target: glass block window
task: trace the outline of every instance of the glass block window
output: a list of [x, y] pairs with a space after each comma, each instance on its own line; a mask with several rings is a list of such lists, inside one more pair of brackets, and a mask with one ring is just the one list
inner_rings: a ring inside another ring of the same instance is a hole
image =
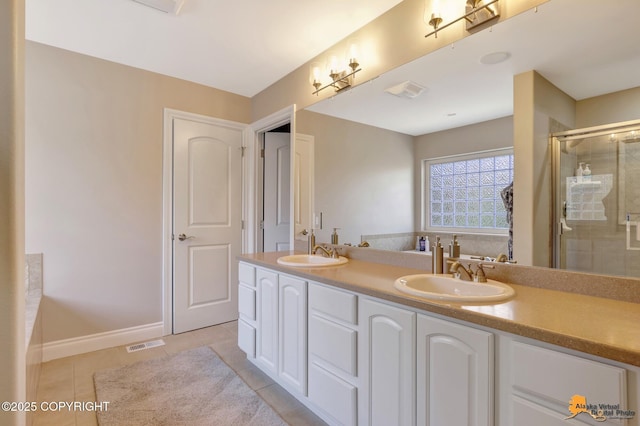
[[425, 208], [427, 228], [436, 229], [456, 228], [489, 232], [508, 230], [506, 211], [500, 192], [513, 181], [513, 149], [483, 152], [462, 156], [443, 157], [424, 161], [425, 179]]

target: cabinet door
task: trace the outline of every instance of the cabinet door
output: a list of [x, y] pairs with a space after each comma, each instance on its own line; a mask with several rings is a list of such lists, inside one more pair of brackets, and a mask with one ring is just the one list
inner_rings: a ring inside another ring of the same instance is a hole
[[261, 269], [257, 269], [256, 274], [257, 294], [258, 298], [257, 315], [257, 323], [258, 331], [257, 336], [256, 361], [267, 370], [277, 375], [278, 335], [278, 275], [272, 271]]
[[362, 379], [358, 400], [359, 425], [415, 425], [415, 313], [367, 299], [361, 299], [359, 307], [359, 320], [362, 336], [359, 343], [359, 369]]
[[441, 426], [487, 426], [493, 424], [493, 335], [487, 332], [423, 315], [418, 315], [417, 326], [417, 415], [418, 425]]
[[307, 289], [305, 281], [281, 274], [279, 281], [279, 361], [278, 374], [280, 378], [302, 394], [306, 396], [307, 385]]
[[[545, 424], [553, 425], [558, 424], [571, 414], [568, 407], [574, 396], [582, 395], [587, 404], [619, 404], [623, 407], [627, 407], [627, 371], [623, 368], [520, 342], [511, 342], [510, 352], [511, 396], [512, 424], [525, 425], [535, 425], [538, 419], [544, 419]], [[596, 422], [588, 413], [580, 413], [570, 421], [576, 424], [594, 424], [615, 425], [626, 424], [625, 420], [610, 418]]]

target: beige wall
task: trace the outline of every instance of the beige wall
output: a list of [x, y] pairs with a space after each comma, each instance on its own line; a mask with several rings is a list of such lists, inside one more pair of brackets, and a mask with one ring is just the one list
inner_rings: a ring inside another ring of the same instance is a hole
[[514, 201], [514, 257], [519, 263], [537, 266], [551, 266], [552, 252], [551, 220], [552, 210], [551, 159], [549, 145], [549, 133], [555, 130], [553, 127], [556, 122], [570, 128], [575, 126], [575, 101], [550, 83], [534, 70], [514, 76]]
[[44, 296], [43, 305], [44, 341], [48, 342], [154, 323], [162, 321], [162, 180], [163, 108], [171, 108], [239, 122], [249, 123], [250, 99], [211, 88], [35, 43], [28, 41], [26, 51], [26, 91], [27, 159], [26, 170], [27, 210], [26, 250], [32, 253], [44, 253]]
[[[25, 13], [23, 0], [7, 0], [0, 2], [0, 198], [0, 280], [0, 378], [0, 401], [24, 401], [26, 397], [25, 346], [25, 311], [24, 264], [24, 19]], [[22, 425], [25, 420], [24, 413], [0, 410], [0, 425]]]
[[298, 111], [296, 117], [296, 132], [315, 136], [315, 212], [323, 214], [323, 229], [316, 232], [318, 241], [329, 242], [332, 228], [339, 227], [340, 243], [360, 243], [360, 235], [413, 232], [414, 189], [413, 184], [413, 138], [407, 135], [307, 111]]
[[576, 128], [581, 128], [613, 123], [640, 119], [640, 87], [635, 88], [578, 101], [576, 107]]

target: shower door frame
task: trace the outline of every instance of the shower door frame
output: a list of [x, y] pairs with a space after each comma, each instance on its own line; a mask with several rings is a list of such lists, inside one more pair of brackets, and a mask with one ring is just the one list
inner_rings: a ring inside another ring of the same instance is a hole
[[563, 195], [560, 190], [561, 186], [561, 154], [560, 143], [581, 138], [601, 136], [613, 133], [636, 130], [640, 130], [640, 119], [633, 120], [565, 131], [551, 133], [549, 138], [551, 147], [552, 204], [553, 220], [553, 254], [552, 258], [553, 262], [553, 268], [560, 269], [561, 257], [561, 247], [562, 227], [561, 220], [564, 216], [564, 208], [562, 199]]

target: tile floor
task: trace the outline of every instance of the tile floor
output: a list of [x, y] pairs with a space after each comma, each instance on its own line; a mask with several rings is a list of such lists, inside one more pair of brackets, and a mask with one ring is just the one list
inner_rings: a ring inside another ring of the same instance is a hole
[[[325, 425], [325, 423], [247, 360], [245, 355], [237, 346], [237, 321], [197, 330], [191, 332], [163, 337], [166, 345], [130, 353], [122, 346], [50, 361], [43, 364], [37, 394], [38, 402], [65, 401], [95, 401], [93, 373], [99, 370], [119, 367], [139, 361], [154, 358], [205, 345], [211, 346], [221, 358], [288, 423], [293, 426], [304, 425]], [[33, 426], [53, 425], [58, 426], [88, 426], [97, 425], [95, 413], [78, 411], [45, 412], [37, 411], [34, 417]]]

